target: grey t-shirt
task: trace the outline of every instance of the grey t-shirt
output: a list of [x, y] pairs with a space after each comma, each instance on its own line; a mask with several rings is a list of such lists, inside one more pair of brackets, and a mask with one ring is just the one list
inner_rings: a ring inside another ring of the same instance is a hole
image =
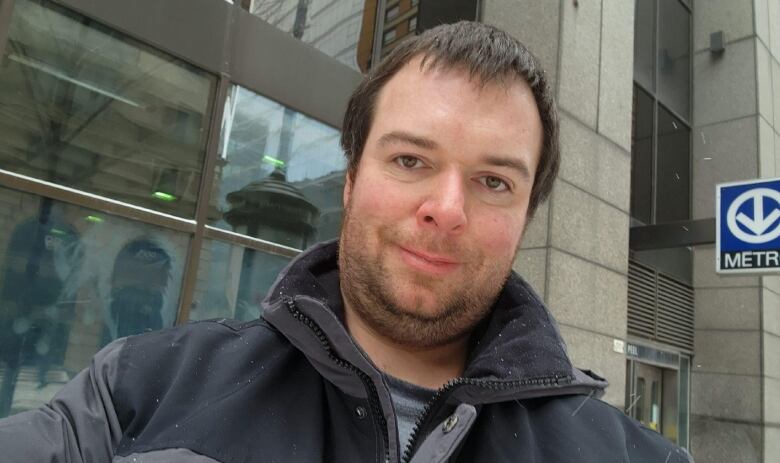
[[419, 417], [423, 412], [426, 404], [433, 397], [436, 392], [435, 390], [418, 386], [385, 374], [390, 391], [397, 418], [398, 431], [401, 454], [405, 450], [416, 422]]

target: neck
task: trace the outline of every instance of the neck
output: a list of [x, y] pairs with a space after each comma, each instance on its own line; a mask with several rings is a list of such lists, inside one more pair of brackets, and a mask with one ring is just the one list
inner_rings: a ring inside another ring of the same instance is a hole
[[349, 308], [349, 304], [345, 304], [345, 323], [348, 330], [355, 340], [379, 369], [385, 373], [413, 384], [431, 389], [438, 389], [450, 380], [461, 376], [465, 367], [466, 360], [468, 353], [468, 336], [443, 345], [430, 347], [420, 347], [401, 345], [377, 332], [364, 322], [357, 313]]

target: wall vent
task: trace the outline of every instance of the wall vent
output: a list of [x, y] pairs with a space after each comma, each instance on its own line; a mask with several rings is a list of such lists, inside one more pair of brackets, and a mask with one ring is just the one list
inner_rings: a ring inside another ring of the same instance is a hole
[[628, 299], [628, 334], [677, 347], [692, 354], [694, 346], [694, 292], [692, 287], [630, 258], [629, 264]]

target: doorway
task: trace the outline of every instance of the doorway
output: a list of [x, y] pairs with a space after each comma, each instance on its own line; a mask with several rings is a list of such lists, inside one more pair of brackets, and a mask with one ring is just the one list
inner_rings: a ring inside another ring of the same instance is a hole
[[680, 420], [684, 415], [687, 419], [687, 413], [681, 413], [679, 395], [680, 385], [678, 370], [636, 361], [629, 361], [630, 389], [627, 399], [627, 413], [648, 427], [662, 434], [673, 442], [680, 444], [679, 425]]

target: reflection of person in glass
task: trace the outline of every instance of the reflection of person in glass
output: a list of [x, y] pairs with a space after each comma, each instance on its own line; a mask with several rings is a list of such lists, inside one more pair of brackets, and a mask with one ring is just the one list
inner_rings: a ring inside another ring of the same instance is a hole
[[162, 314], [163, 301], [171, 276], [171, 262], [168, 253], [155, 243], [147, 239], [141, 239], [132, 242], [125, 246], [117, 257], [111, 280], [111, 297], [109, 325], [105, 327], [103, 337], [103, 346], [113, 339], [139, 333], [148, 330], [160, 329], [163, 325]]
[[6, 260], [8, 264], [4, 271], [0, 296], [0, 363], [4, 368], [0, 385], [0, 417], [9, 414], [18, 376], [24, 366], [36, 365], [38, 387], [42, 388], [48, 384], [48, 372], [53, 365], [61, 365], [69, 335], [69, 328], [74, 310], [67, 282], [78, 271], [80, 264], [80, 242], [75, 230], [64, 221], [52, 216], [51, 205], [50, 200], [42, 205], [39, 217], [21, 223], [15, 228], [8, 245]]
[[538, 63], [519, 42], [497, 29], [475, 22], [436, 27], [399, 45], [360, 83], [348, 105], [342, 141], [349, 164], [344, 197], [345, 217], [340, 241], [320, 244], [303, 253], [284, 270], [264, 302], [264, 317], [252, 322], [209, 321], [118, 340], [98, 353], [91, 367], [66, 386], [49, 407], [0, 422], [0, 449], [19, 460], [51, 460], [56, 455], [75, 461], [142, 458], [146, 461], [189, 461], [488, 462], [511, 461], [566, 462], [689, 462], [687, 453], [598, 398], [606, 385], [602, 377], [573, 368], [551, 315], [530, 287], [510, 269], [527, 223], [551, 189], [558, 165], [557, 116], [549, 85]]

